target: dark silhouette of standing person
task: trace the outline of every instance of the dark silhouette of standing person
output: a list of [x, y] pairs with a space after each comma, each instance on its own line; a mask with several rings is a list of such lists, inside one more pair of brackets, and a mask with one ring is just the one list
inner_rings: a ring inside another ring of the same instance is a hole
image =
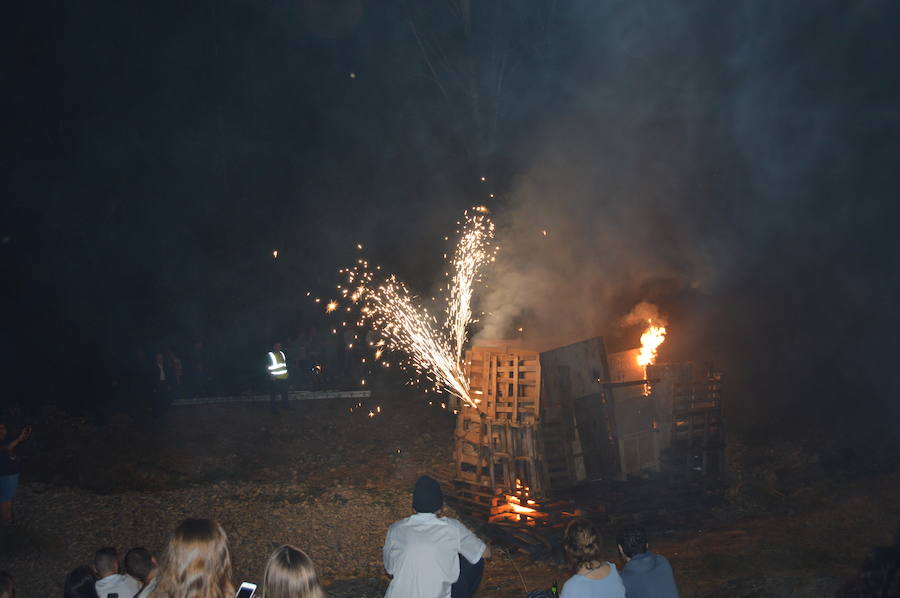
[[172, 373], [162, 353], [155, 353], [154, 364], [152, 369], [154, 394], [153, 399], [153, 409], [154, 415], [159, 416], [169, 406], [172, 396], [172, 390], [173, 378]]
[[7, 441], [8, 430], [5, 423], [0, 422], [0, 521], [4, 525], [9, 525], [13, 523], [13, 500], [15, 496], [19, 480], [20, 466], [15, 454], [15, 448], [31, 436], [31, 426], [26, 426], [14, 440]]
[[278, 413], [278, 407], [276, 403], [276, 395], [280, 395], [280, 401], [284, 409], [289, 409], [288, 396], [288, 386], [289, 376], [287, 359], [282, 349], [280, 342], [275, 342], [271, 351], [267, 353], [268, 361], [267, 366], [270, 384], [270, 408], [273, 413]]

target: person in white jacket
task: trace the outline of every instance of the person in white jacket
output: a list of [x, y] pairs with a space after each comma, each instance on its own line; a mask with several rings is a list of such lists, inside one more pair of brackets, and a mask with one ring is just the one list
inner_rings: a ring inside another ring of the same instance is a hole
[[105, 547], [95, 552], [94, 565], [99, 577], [95, 584], [95, 588], [100, 598], [122, 598], [133, 597], [142, 589], [139, 581], [129, 575], [119, 574], [119, 562], [117, 550], [113, 547]]
[[439, 512], [443, 505], [443, 496], [438, 482], [426, 475], [417, 480], [413, 496], [413, 508], [416, 514], [390, 525], [383, 550], [385, 571], [393, 577], [384, 598], [472, 598], [480, 583], [485, 559], [490, 557], [490, 550], [480, 539], [458, 520], [439, 516]]

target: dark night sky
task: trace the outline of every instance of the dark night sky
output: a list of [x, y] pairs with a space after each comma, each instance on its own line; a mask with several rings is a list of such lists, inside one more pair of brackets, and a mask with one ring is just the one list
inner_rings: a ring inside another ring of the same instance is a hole
[[[626, 342], [614, 324], [639, 300], [653, 301], [668, 317], [672, 334], [663, 359], [714, 360], [726, 373], [738, 416], [759, 422], [806, 415], [815, 423], [852, 413], [893, 425], [900, 413], [897, 238], [900, 147], [900, 3], [884, 1], [794, 3], [774, 2], [521, 1], [419, 2], [347, 0], [203, 0], [187, 3], [20, 3], [4, 20], [4, 200], [0, 220], [4, 274], [2, 356], [8, 389], [52, 394], [73, 386], [85, 394], [101, 393], [124, 355], [203, 337], [235, 359], [262, 349], [272, 334], [313, 316], [304, 292], [328, 289], [360, 240], [374, 257], [425, 291], [436, 281], [443, 238], [464, 208], [484, 201], [494, 209], [503, 250], [481, 303], [498, 314], [497, 328], [526, 321], [539, 336], [553, 330], [574, 340], [597, 333]], [[471, 6], [469, 29], [454, 8]], [[439, 74], [436, 85], [418, 42]]]

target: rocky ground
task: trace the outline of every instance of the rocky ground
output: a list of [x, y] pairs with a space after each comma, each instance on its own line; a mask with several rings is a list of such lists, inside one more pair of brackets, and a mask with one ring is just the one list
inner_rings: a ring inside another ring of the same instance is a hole
[[[381, 568], [381, 547], [388, 524], [410, 513], [410, 489], [416, 477], [448, 462], [453, 416], [412, 394], [376, 397], [365, 402], [338, 400], [304, 402], [278, 417], [268, 413], [265, 405], [245, 404], [179, 407], [156, 421], [122, 415], [89, 422], [47, 408], [35, 421], [35, 434], [24, 453], [25, 471], [17, 502], [18, 525], [0, 532], [0, 567], [17, 576], [20, 598], [59, 596], [66, 571], [89, 561], [95, 548], [111, 544], [123, 550], [140, 544], [159, 552], [172, 529], [188, 515], [219, 519], [228, 533], [237, 577], [259, 581], [267, 554], [280, 543], [293, 543], [310, 553], [333, 596], [380, 596], [386, 580]], [[900, 519], [900, 477], [889, 458], [871, 460], [869, 451], [813, 451], [798, 443], [753, 448], [737, 439], [732, 446], [733, 485], [722, 504], [699, 514], [697, 528], [665, 530], [652, 546], [671, 559], [684, 597], [831, 596], [842, 581], [853, 574], [869, 547], [889, 543]], [[523, 585], [535, 590], [568, 576], [561, 562], [534, 563], [520, 554], [498, 550], [487, 566], [480, 596], [523, 596]]]

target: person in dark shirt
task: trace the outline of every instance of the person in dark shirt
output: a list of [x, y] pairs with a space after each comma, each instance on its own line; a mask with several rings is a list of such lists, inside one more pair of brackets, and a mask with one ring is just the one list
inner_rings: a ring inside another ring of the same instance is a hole
[[617, 537], [618, 549], [626, 563], [620, 575], [625, 588], [627, 598], [678, 598], [678, 592], [671, 566], [666, 558], [649, 551], [646, 531], [640, 526], [631, 524], [625, 526]]
[[15, 598], [16, 594], [15, 583], [13, 578], [7, 571], [0, 571], [0, 598]]
[[13, 506], [12, 502], [15, 496], [18, 483], [20, 467], [14, 452], [17, 446], [31, 435], [31, 427], [27, 425], [13, 441], [7, 441], [8, 430], [5, 423], [0, 422], [0, 522], [5, 525], [13, 524]]
[[97, 579], [97, 575], [89, 565], [81, 565], [70, 572], [65, 579], [63, 598], [100, 598], [95, 588], [95, 583]]

